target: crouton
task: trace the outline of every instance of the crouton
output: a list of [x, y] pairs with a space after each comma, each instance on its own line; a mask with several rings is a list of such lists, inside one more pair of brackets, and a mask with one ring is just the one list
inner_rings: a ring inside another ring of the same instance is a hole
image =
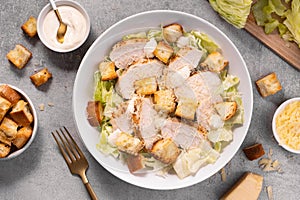
[[153, 53], [159, 60], [166, 64], [169, 60], [171, 56], [172, 56], [174, 52], [172, 47], [163, 41], [160, 41], [156, 47]]
[[141, 169], [145, 168], [145, 166], [143, 161], [143, 157], [139, 154], [135, 156], [133, 155], [128, 155], [127, 160], [126, 160], [128, 168], [131, 173], [133, 173]]
[[272, 73], [256, 81], [256, 83], [258, 90], [262, 97], [266, 97], [272, 95], [276, 93], [282, 89], [281, 85], [275, 73]]
[[8, 138], [5, 133], [1, 130], [0, 131], [0, 143], [3, 143], [9, 146], [11, 146], [11, 139]]
[[9, 145], [2, 143], [0, 143], [0, 158], [3, 158], [7, 156], [10, 152], [11, 147]]
[[31, 126], [25, 126], [27, 127], [22, 127], [21, 129], [17, 131], [17, 135], [16, 136], [12, 141], [13, 144], [19, 149], [23, 147], [29, 139], [31, 136], [33, 131]]
[[222, 54], [218, 52], [211, 52], [207, 57], [200, 65], [203, 69], [214, 72], [219, 72], [223, 70], [228, 64], [229, 62], [226, 60], [224, 58]]
[[119, 150], [127, 153], [133, 155], [138, 155], [138, 153], [144, 146], [144, 142], [137, 138], [127, 133], [121, 132], [118, 136], [115, 143], [117, 147]]
[[221, 102], [214, 105], [214, 106], [216, 110], [220, 116], [222, 120], [228, 120], [235, 115], [235, 114], [237, 110], [237, 103], [235, 102]]
[[7, 112], [11, 107], [11, 103], [7, 100], [4, 98], [0, 96], [0, 122], [1, 122]]
[[104, 61], [99, 64], [99, 70], [101, 74], [101, 80], [103, 81], [112, 80], [118, 77], [118, 76], [115, 70], [115, 64], [113, 62], [109, 61]]
[[87, 119], [91, 126], [95, 127], [99, 126], [103, 118], [103, 107], [100, 101], [89, 101], [87, 106], [86, 109], [87, 115]]
[[16, 91], [14, 89], [7, 85], [0, 85], [0, 96], [1, 96], [6, 99], [13, 105], [14, 105], [21, 99], [21, 95]]
[[52, 74], [49, 72], [47, 68], [43, 68], [43, 69], [34, 74], [30, 76], [31, 81], [35, 84], [34, 85], [38, 87], [39, 86], [46, 83], [51, 77], [52, 79]]
[[193, 120], [195, 115], [195, 114], [198, 104], [196, 101], [192, 100], [182, 100], [184, 101], [179, 101], [175, 112], [175, 115], [183, 118]]
[[3, 131], [7, 137], [7, 138], [11, 140], [15, 138], [17, 134], [17, 130], [18, 126], [17, 123], [10, 119], [6, 117], [4, 117], [0, 126], [0, 131]]
[[35, 17], [31, 16], [30, 16], [28, 20], [21, 26], [21, 29], [30, 37], [34, 37], [37, 33], [37, 21]]
[[9, 51], [9, 52], [6, 56], [9, 61], [15, 65], [18, 69], [22, 69], [28, 62], [31, 58], [32, 57], [32, 53], [26, 48], [23, 46], [19, 44], [17, 44], [13, 50]]
[[258, 144], [260, 143], [256, 144], [250, 146], [243, 149], [243, 151], [248, 159], [251, 160], [251, 161], [259, 158], [265, 154], [265, 152], [263, 148], [262, 144]]
[[26, 102], [23, 100], [19, 100], [17, 104], [13, 106], [12, 110], [9, 114], [12, 119], [20, 126], [28, 126], [32, 123], [33, 119], [33, 117], [31, 113], [30, 109], [28, 105], [28, 102]]
[[135, 81], [134, 83], [134, 87], [137, 94], [144, 95], [149, 95], [155, 93], [157, 89], [157, 82], [155, 77], [148, 77], [150, 78], [146, 78], [139, 80]]
[[168, 113], [174, 112], [176, 106], [175, 101], [175, 96], [173, 90], [159, 90], [154, 93], [154, 98], [155, 108], [157, 109], [166, 111]]
[[170, 24], [163, 27], [163, 35], [166, 40], [171, 43], [176, 42], [180, 36], [181, 37], [183, 34], [183, 28], [180, 24], [174, 23], [172, 24]]
[[162, 139], [156, 142], [153, 146], [151, 150], [151, 154], [158, 160], [166, 164], [170, 164], [174, 162], [176, 160], [180, 153], [180, 151], [176, 144], [173, 142], [171, 138], [165, 138], [167, 139]]

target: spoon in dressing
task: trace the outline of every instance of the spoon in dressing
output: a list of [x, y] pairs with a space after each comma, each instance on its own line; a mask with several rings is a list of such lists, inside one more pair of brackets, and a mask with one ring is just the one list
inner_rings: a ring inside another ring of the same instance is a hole
[[54, 11], [59, 21], [59, 27], [57, 31], [57, 35], [56, 35], [58, 42], [63, 43], [64, 41], [64, 37], [66, 33], [67, 29], [67, 24], [65, 24], [62, 20], [58, 10], [54, 1], [55, 0], [49, 0]]

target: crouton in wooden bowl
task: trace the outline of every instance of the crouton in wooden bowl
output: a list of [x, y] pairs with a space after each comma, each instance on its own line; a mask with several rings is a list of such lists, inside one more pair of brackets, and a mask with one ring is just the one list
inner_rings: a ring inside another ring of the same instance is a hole
[[20, 89], [14, 86], [8, 84], [4, 84], [0, 83], [0, 161], [7, 160], [14, 158], [18, 156], [26, 150], [30, 146], [34, 139], [37, 133], [38, 125], [38, 119], [36, 111], [32, 102], [26, 93]]

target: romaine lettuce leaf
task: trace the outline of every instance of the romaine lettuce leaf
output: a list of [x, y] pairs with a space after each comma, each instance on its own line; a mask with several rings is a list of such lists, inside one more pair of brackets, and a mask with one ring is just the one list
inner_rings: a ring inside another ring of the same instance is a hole
[[202, 48], [206, 49], [208, 53], [211, 53], [219, 50], [220, 49], [219, 47], [207, 34], [198, 32], [199, 31], [191, 31], [191, 34], [197, 39], [198, 39], [197, 43], [201, 50]]
[[104, 116], [108, 117], [112, 117], [111, 116], [113, 109], [117, 107], [123, 100], [116, 92], [114, 88], [115, 82], [114, 80], [110, 81], [101, 81], [101, 75], [99, 71], [96, 71], [94, 75], [95, 85], [96, 85], [94, 93], [94, 100], [96, 101], [100, 101], [104, 106]]
[[116, 159], [119, 155], [119, 152], [117, 148], [112, 146], [108, 143], [108, 137], [112, 132], [112, 126], [107, 122], [103, 124], [102, 123], [101, 128], [100, 139], [98, 145], [97, 143], [96, 148], [104, 154], [107, 155], [111, 155], [115, 157]]
[[286, 15], [286, 19], [283, 23], [288, 29], [292, 35], [293, 37], [293, 39], [298, 45], [300, 49], [300, 0], [293, 0], [291, 4], [291, 10], [288, 10]]
[[147, 38], [146, 32], [138, 32], [140, 33], [135, 33], [124, 36], [123, 37], [122, 39], [125, 40], [139, 38], [144, 38], [142, 39]]
[[181, 179], [192, 174], [194, 174], [202, 167], [207, 164], [209, 164], [213, 163], [217, 160], [220, 155], [217, 151], [212, 148], [208, 142], [204, 141], [199, 146], [199, 147], [191, 149], [187, 151], [183, 151], [179, 156], [173, 165], [173, 167], [177, 174]]

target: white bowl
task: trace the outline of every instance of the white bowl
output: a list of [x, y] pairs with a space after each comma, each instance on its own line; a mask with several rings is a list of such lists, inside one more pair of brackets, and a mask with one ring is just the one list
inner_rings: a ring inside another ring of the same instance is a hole
[[[50, 3], [45, 6], [41, 11], [38, 17], [37, 22], [37, 32], [40, 39], [45, 46], [54, 51], [63, 53], [66, 52], [70, 52], [77, 49], [78, 48], [85, 42], [88, 37], [90, 30], [90, 19], [87, 12], [86, 11], [80, 4], [74, 1], [70, 0], [56, 0], [55, 3], [59, 12], [60, 6], [70, 6], [74, 8], [80, 12], [83, 16], [86, 22], [86, 30], [84, 34], [84, 37], [75, 45], [71, 45], [67, 47], [64, 47], [58, 43], [51, 43], [49, 39], [49, 38], [46, 37], [43, 26], [44, 26], [44, 22], [45, 18], [49, 12], [54, 12]], [[56, 33], [57, 29], [56, 30], [52, 30]], [[62, 19], [64, 22], [64, 19], [62, 15]], [[57, 27], [58, 29], [58, 20], [57, 23]], [[68, 29], [67, 27], [67, 31], [68, 33]]]
[[[78, 70], [74, 84], [73, 97], [73, 108], [74, 116], [80, 137], [88, 150], [97, 161], [107, 170], [117, 177], [127, 182], [137, 186], [151, 189], [164, 190], [176, 189], [186, 187], [201, 182], [216, 173], [229, 162], [239, 149], [247, 133], [252, 115], [253, 101], [252, 84], [245, 62], [237, 49], [227, 36], [212, 24], [196, 16], [182, 12], [167, 10], [157, 10], [140, 13], [129, 17], [118, 22], [101, 34], [89, 49], [83, 59]], [[239, 91], [241, 92], [245, 111], [243, 126], [237, 127], [234, 130], [233, 140], [224, 150], [216, 163], [208, 165], [202, 168], [194, 175], [181, 180], [175, 175], [168, 175], [164, 178], [158, 176], [154, 173], [149, 173], [133, 175], [128, 171], [127, 166], [122, 166], [121, 162], [109, 156], [104, 155], [96, 149], [96, 145], [99, 141], [99, 131], [89, 125], [85, 110], [88, 101], [93, 100], [94, 84], [93, 76], [98, 67], [99, 62], [109, 53], [111, 48], [116, 42], [121, 40], [124, 35], [131, 33], [135, 33], [155, 27], [155, 28], [172, 23], [178, 23], [182, 25], [186, 31], [193, 30], [198, 30], [211, 36], [220, 46], [224, 51], [224, 57], [229, 60], [230, 64], [229, 72], [234, 75], [238, 75], [240, 79]]]
[[[34, 140], [36, 136], [38, 128], [38, 118], [36, 110], [31, 100], [27, 94], [19, 88], [16, 87], [8, 84], [6, 84], [19, 93], [24, 101], [28, 102], [30, 110], [33, 116], [33, 122], [31, 125], [33, 129], [32, 135], [31, 136], [25, 145], [21, 148], [11, 153], [6, 157], [2, 158], [0, 158], [0, 161], [9, 160], [18, 156], [28, 149], [31, 144]], [[2, 83], [0, 83], [0, 85], [5, 85]]]
[[279, 145], [288, 151], [294, 153], [300, 154], [300, 150], [296, 150], [290, 147], [286, 144], [282, 142], [280, 138], [276, 129], [276, 118], [281, 111], [289, 104], [296, 101], [300, 101], [300, 97], [294, 97], [296, 98], [292, 98], [288, 100], [287, 100], [280, 105], [275, 112], [273, 117], [272, 124], [272, 128], [274, 136]]

